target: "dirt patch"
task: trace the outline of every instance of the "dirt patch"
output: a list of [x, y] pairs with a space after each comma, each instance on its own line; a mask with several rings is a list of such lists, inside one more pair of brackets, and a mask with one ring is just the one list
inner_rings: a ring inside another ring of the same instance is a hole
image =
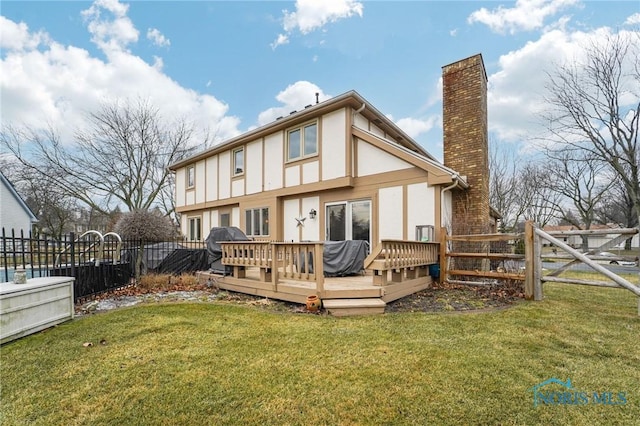
[[[212, 285], [202, 284], [185, 285], [183, 280], [159, 289], [148, 288], [133, 285], [123, 289], [102, 294], [93, 300], [76, 305], [76, 315], [80, 316], [125, 307], [143, 304], [178, 302], [204, 303], [216, 301], [242, 305], [249, 305], [268, 310], [280, 312], [308, 313], [304, 305], [222, 290]], [[445, 283], [410, 295], [387, 304], [385, 312], [467, 312], [500, 309], [510, 306], [524, 298], [522, 284], [518, 283], [496, 284], [479, 287], [449, 284]], [[318, 314], [325, 313], [321, 310]]]
[[510, 306], [524, 298], [522, 286], [517, 284], [496, 284], [484, 286], [469, 286], [444, 283], [391, 302], [387, 304], [385, 312], [463, 312], [498, 309]]

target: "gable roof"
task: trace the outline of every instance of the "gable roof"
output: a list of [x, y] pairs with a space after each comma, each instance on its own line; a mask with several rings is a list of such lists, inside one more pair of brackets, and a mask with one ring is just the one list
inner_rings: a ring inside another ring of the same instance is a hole
[[441, 164], [420, 145], [358, 93], [353, 90], [314, 105], [309, 105], [300, 111], [295, 111], [284, 117], [250, 131], [244, 133], [187, 158], [170, 165], [169, 169], [174, 171], [191, 163], [208, 157], [217, 153], [231, 149], [235, 147], [275, 132], [280, 131], [305, 121], [311, 117], [343, 107], [349, 106], [359, 111], [361, 115], [373, 122], [390, 136], [395, 143], [437, 164]]
[[15, 198], [18, 203], [28, 215], [32, 223], [38, 221], [35, 215], [24, 201], [17, 192], [15, 188], [11, 182], [6, 178], [2, 172], [0, 172], [0, 180], [5, 187], [9, 189], [9, 193]]

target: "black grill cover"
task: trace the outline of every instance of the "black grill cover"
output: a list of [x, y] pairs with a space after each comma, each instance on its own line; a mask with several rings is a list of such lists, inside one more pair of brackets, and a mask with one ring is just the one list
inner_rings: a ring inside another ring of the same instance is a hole
[[364, 261], [368, 253], [368, 242], [360, 240], [350, 240], [346, 241], [324, 241], [323, 262], [324, 276], [330, 277], [354, 275], [362, 273], [364, 266]]
[[206, 239], [208, 257], [208, 261], [210, 266], [210, 270], [216, 273], [231, 274], [234, 268], [227, 266], [221, 264], [222, 253], [221, 247], [218, 242], [223, 241], [251, 241], [251, 239], [246, 236], [243, 231], [236, 227], [213, 227]]

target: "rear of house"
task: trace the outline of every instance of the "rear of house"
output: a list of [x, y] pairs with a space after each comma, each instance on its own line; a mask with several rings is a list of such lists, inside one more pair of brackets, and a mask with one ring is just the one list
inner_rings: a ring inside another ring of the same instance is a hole
[[[455, 211], [465, 221], [469, 221], [469, 212], [480, 212], [481, 217], [474, 222], [489, 222], [488, 191], [484, 181], [488, 179], [486, 121], [486, 76], [480, 54], [443, 68], [443, 74], [450, 83], [445, 89], [445, 130], [451, 129], [450, 143], [445, 132], [445, 160], [447, 156], [447, 145], [456, 169], [443, 165], [359, 94], [351, 91], [321, 103], [317, 102], [171, 166], [176, 178], [176, 211], [181, 214], [181, 231], [191, 240], [202, 240], [213, 226], [237, 226], [256, 240], [286, 241], [363, 240], [374, 246], [384, 239], [413, 240], [437, 240], [442, 226], [452, 227]], [[449, 103], [463, 112], [466, 106], [465, 115], [446, 113]], [[464, 174], [470, 176], [477, 182], [471, 189]], [[468, 146], [472, 156], [458, 156]], [[471, 207], [470, 203], [486, 203], [486, 208]]]

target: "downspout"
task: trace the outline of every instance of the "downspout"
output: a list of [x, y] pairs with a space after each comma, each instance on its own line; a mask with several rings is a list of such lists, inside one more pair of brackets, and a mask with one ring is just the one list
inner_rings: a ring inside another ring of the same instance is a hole
[[452, 184], [448, 186], [441, 190], [441, 213], [440, 227], [441, 229], [443, 225], [442, 222], [442, 215], [443, 211], [442, 210], [445, 210], [445, 202], [444, 198], [445, 192], [446, 192], [458, 186], [460, 177], [456, 174], [452, 175], [453, 182]]

